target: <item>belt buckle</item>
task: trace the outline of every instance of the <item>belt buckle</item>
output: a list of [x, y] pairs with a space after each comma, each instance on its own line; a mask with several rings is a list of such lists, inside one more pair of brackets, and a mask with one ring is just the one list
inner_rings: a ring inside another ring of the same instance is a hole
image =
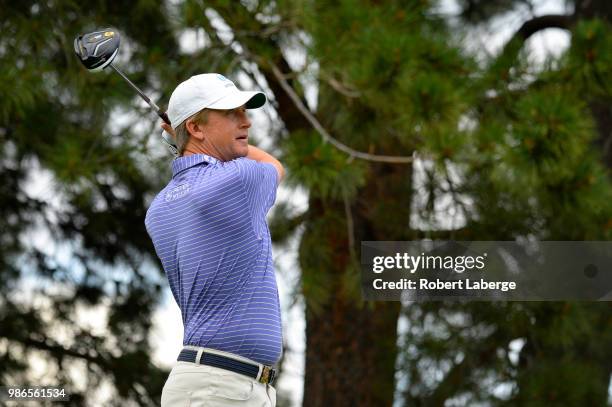
[[274, 369], [267, 366], [263, 366], [262, 373], [260, 377], [259, 382], [266, 384], [272, 384], [274, 380], [275, 376], [275, 372], [276, 373]]

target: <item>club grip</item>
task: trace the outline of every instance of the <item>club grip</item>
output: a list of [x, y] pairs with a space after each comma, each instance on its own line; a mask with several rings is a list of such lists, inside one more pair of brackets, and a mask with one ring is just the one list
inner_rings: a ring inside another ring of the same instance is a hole
[[171, 123], [168, 117], [166, 112], [161, 112], [157, 114], [159, 115], [159, 117], [166, 123], [169, 125], [171, 125]]

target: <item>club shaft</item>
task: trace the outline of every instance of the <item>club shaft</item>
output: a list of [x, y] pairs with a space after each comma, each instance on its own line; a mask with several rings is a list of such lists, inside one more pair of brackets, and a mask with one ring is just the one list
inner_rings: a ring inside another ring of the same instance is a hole
[[167, 124], [171, 124], [165, 112], [162, 112], [158, 106], [146, 95], [120, 70], [111, 63], [109, 66], [131, 85], [130, 86], [156, 111], [156, 112]]

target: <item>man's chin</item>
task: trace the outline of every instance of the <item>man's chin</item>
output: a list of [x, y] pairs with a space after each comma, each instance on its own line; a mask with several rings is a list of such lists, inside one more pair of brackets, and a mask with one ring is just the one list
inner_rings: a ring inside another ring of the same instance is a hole
[[245, 157], [248, 155], [248, 145], [246, 146], [242, 146], [234, 149], [233, 152], [233, 158], [231, 159], [235, 159]]
[[244, 157], [248, 155], [249, 150], [249, 146], [247, 145], [243, 147], [241, 147], [238, 149], [239, 157]]

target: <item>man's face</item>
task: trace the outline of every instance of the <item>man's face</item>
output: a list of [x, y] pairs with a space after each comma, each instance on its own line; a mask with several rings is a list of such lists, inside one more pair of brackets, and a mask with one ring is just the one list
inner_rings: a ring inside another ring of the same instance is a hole
[[208, 121], [201, 127], [205, 137], [201, 144], [214, 156], [223, 161], [228, 161], [237, 158], [246, 156], [248, 152], [248, 130], [252, 125], [247, 115], [245, 105], [231, 110], [210, 110], [208, 114]]

